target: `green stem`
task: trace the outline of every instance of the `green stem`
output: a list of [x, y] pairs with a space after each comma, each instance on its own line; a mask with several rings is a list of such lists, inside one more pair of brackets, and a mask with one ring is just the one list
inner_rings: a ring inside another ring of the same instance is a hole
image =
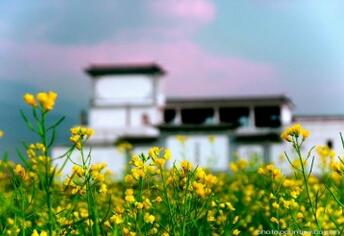
[[183, 208], [183, 215], [182, 213], [183, 218], [182, 233], [181, 235], [183, 236], [185, 235], [186, 227], [186, 218], [187, 214], [186, 209], [188, 197], [187, 195], [190, 184], [190, 177], [193, 177], [188, 174], [187, 179], [186, 187], [185, 190], [183, 198], [183, 203], [184, 201]]
[[172, 226], [171, 227], [173, 231], [173, 235], [176, 235], [175, 229], [175, 225], [173, 215], [172, 207], [168, 197], [168, 192], [165, 180], [163, 173], [163, 171], [162, 167], [159, 167], [160, 173], [162, 179], [163, 189], [163, 193], [165, 196], [166, 202], [168, 206], [169, 211], [170, 219], [172, 223]]
[[46, 200], [48, 212], [48, 226], [49, 236], [51, 236], [52, 235], [54, 219], [53, 218], [52, 206], [51, 197], [51, 183], [54, 182], [50, 180], [50, 162], [48, 156], [47, 138], [46, 127], [46, 123], [45, 125], [46, 119], [46, 112], [42, 110], [41, 113], [41, 120], [37, 120], [40, 124], [41, 130], [39, 133], [41, 140], [41, 141], [45, 148], [44, 155], [46, 160], [45, 161], [45, 183], [44, 187], [46, 195]]
[[300, 148], [302, 143], [298, 144], [296, 137], [293, 143], [298, 156], [299, 160], [301, 164], [302, 175], [305, 186], [307, 196], [311, 209], [313, 216], [319, 230], [321, 230], [321, 226], [320, 225], [316, 214], [316, 210], [312, 202], [312, 200], [310, 194], [309, 186], [308, 181], [308, 177], [306, 176], [304, 162], [303, 164], [303, 160]]
[[82, 161], [82, 168], [87, 171], [86, 172], [85, 178], [86, 184], [86, 188], [87, 200], [88, 210], [94, 225], [95, 226], [91, 226], [92, 230], [91, 229], [92, 234], [97, 236], [100, 235], [100, 229], [98, 220], [98, 216], [96, 206], [94, 194], [94, 190], [91, 183], [91, 175], [89, 170], [90, 170], [89, 166], [87, 166], [83, 150], [83, 146], [81, 146], [80, 153], [81, 153]]

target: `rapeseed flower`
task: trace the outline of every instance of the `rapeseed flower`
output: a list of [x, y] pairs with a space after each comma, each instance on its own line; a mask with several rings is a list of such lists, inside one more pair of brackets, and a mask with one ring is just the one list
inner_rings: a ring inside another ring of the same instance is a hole
[[301, 137], [303, 141], [309, 137], [310, 133], [309, 131], [305, 129], [299, 124], [294, 124], [294, 125], [288, 128], [287, 128], [282, 132], [281, 137], [284, 140], [288, 142], [292, 142], [293, 141], [293, 137], [297, 139], [297, 138]]
[[232, 233], [233, 236], [237, 236], [241, 233], [240, 232], [238, 229], [234, 229]]
[[36, 95], [37, 100], [45, 111], [50, 111], [54, 108], [56, 99], [57, 99], [58, 94], [52, 91], [48, 91], [50, 92], [41, 92]]
[[319, 145], [317, 146], [316, 147], [316, 151], [320, 159], [320, 167], [321, 167], [323, 171], [328, 171], [331, 167], [331, 165], [334, 161], [334, 159], [336, 155], [335, 151], [326, 145], [322, 146], [323, 145]]
[[33, 107], [36, 107], [37, 106], [37, 102], [34, 95], [30, 93], [25, 93], [27, 94], [24, 94], [23, 98], [25, 103]]
[[120, 214], [116, 214], [111, 217], [110, 216], [110, 220], [115, 224], [118, 225], [123, 223], [123, 218]]
[[71, 142], [74, 143], [75, 147], [80, 150], [84, 142], [88, 140], [90, 137], [94, 135], [95, 131], [91, 128], [77, 126], [70, 129], [71, 136], [70, 139]]
[[152, 215], [148, 213], [145, 213], [144, 218], [144, 220], [146, 223], [153, 224], [155, 220], [155, 217]]
[[116, 147], [119, 152], [123, 153], [127, 152], [131, 152], [133, 148], [133, 145], [128, 142], [121, 142], [117, 144]]
[[176, 138], [176, 140], [180, 143], [184, 145], [188, 139], [188, 137], [183, 135], [177, 135]]
[[184, 160], [181, 162], [181, 166], [184, 171], [187, 172], [192, 170], [192, 163], [186, 160]]
[[214, 143], [216, 139], [215, 136], [211, 135], [209, 136], [208, 137], [208, 141], [213, 144]]
[[37, 107], [38, 105], [39, 104], [43, 110], [47, 112], [52, 110], [54, 108], [56, 100], [58, 96], [57, 93], [53, 92], [54, 91], [51, 91], [47, 92], [40, 92], [35, 95], [28, 93], [24, 94], [23, 98], [25, 103], [33, 107]]

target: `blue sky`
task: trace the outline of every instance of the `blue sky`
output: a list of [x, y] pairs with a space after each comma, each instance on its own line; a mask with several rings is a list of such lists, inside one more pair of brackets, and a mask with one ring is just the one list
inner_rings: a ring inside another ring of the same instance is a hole
[[64, 128], [65, 134], [68, 127], [78, 122], [79, 110], [87, 108], [91, 89], [89, 80], [82, 70], [91, 63], [134, 62], [153, 61], [160, 63], [169, 72], [165, 80], [166, 93], [171, 96], [222, 96], [272, 94], [286, 94], [296, 103], [296, 113], [311, 114], [344, 114], [344, 108], [341, 104], [344, 99], [344, 30], [344, 2], [339, 0], [322, 1], [318, 0], [147, 0], [131, 0], [119, 1], [111, 0], [91, 1], [85, 0], [37, 1], [1, 0], [0, 5], [0, 106], [2, 110], [0, 117], [1, 128], [9, 135], [2, 142], [11, 143], [31, 137], [29, 133], [22, 131], [18, 108], [23, 108], [21, 97], [24, 92], [47, 90], [56, 90], [59, 94], [59, 101], [54, 114], [67, 113], [67, 120]]

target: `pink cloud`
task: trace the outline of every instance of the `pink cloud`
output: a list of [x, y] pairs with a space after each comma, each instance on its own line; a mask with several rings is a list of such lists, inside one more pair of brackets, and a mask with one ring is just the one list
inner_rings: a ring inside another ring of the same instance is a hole
[[185, 21], [194, 21], [203, 23], [207, 23], [213, 20], [216, 12], [214, 4], [211, 0], [166, 0], [164, 1], [154, 1], [151, 6], [154, 13], [158, 15], [163, 17], [167, 17], [175, 19], [179, 19]]
[[37, 81], [30, 81], [41, 85], [44, 80], [46, 85], [63, 87], [64, 86], [71, 88], [80, 83], [84, 83], [87, 79], [82, 70], [91, 63], [128, 63], [133, 62], [137, 63], [154, 61], [162, 65], [168, 72], [166, 79], [166, 92], [168, 95], [189, 96], [191, 95], [200, 96], [234, 95], [266, 92], [270, 91], [272, 87], [278, 87], [274, 80], [278, 74], [276, 70], [272, 65], [243, 58], [222, 56], [213, 54], [207, 52], [191, 41], [186, 39], [175, 42], [163, 42], [157, 43], [144, 40], [133, 43], [118, 43], [114, 44], [109, 42], [90, 47], [83, 46], [73, 47], [65, 47], [48, 44], [27, 45], [18, 47], [14, 47], [11, 51], [17, 55], [16, 61], [20, 63], [15, 64], [16, 70], [9, 67], [7, 73], [19, 73], [28, 78], [27, 73], [36, 75]]

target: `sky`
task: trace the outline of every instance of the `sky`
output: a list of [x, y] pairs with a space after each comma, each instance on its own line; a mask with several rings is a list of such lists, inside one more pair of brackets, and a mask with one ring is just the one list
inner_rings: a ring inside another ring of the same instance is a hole
[[90, 80], [83, 71], [91, 63], [109, 63], [156, 62], [169, 72], [165, 78], [165, 91], [168, 96], [233, 96], [279, 94], [285, 94], [291, 98], [296, 106], [295, 113], [302, 114], [344, 114], [344, 107], [341, 103], [344, 99], [344, 2], [340, 0], [141, 0], [64, 0], [56, 1], [0, 0], [0, 128], [6, 132], [6, 138], [1, 141], [0, 148], [32, 138], [20, 118], [19, 109], [29, 112], [22, 103], [22, 93], [52, 90], [59, 92], [59, 98], [55, 111], [51, 114], [54, 119], [65, 113], [66, 117], [59, 140], [68, 136], [68, 127], [78, 123], [80, 109], [87, 109], [91, 91]]

